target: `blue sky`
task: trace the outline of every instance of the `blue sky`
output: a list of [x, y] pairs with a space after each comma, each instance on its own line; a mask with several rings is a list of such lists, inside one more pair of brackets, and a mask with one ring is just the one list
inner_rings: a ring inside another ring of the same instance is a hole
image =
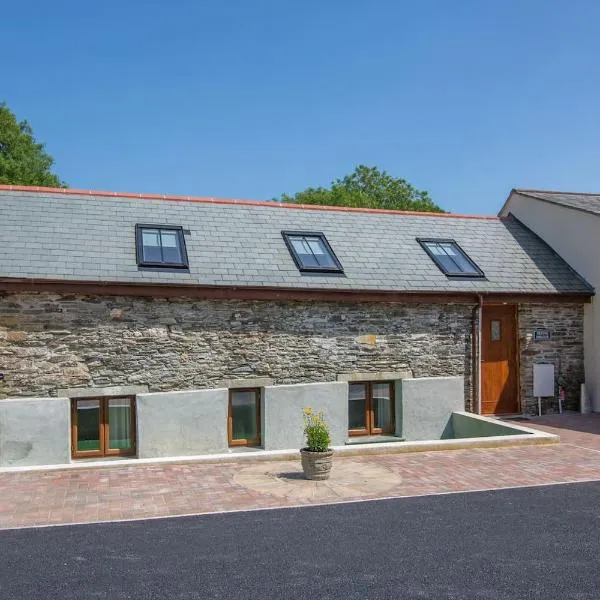
[[597, 1], [479, 0], [405, 2], [389, 0], [217, 1], [20, 1], [3, 5], [0, 45], [0, 96], [20, 118], [27, 118], [56, 161], [56, 172], [73, 187], [127, 191], [263, 199], [330, 182], [361, 164], [376, 165], [423, 188], [446, 210], [479, 214], [496, 214], [512, 186], [600, 192], [600, 37], [597, 33], [600, 5]]

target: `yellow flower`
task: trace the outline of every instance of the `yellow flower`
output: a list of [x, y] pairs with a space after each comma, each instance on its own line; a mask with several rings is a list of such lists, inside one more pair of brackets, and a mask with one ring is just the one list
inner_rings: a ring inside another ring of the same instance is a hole
[[303, 412], [304, 412], [305, 416], [306, 414], [307, 416], [312, 415], [312, 408], [308, 407], [310, 408], [305, 408]]

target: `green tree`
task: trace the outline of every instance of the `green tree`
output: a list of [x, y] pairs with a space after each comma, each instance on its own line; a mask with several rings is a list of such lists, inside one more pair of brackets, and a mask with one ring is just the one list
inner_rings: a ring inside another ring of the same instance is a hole
[[322, 187], [310, 188], [292, 195], [283, 194], [277, 201], [302, 204], [329, 205], [412, 211], [445, 212], [432, 201], [427, 192], [416, 189], [404, 179], [393, 177], [386, 172], [374, 167], [359, 165], [351, 174], [336, 180], [327, 188]]
[[50, 171], [54, 162], [53, 158], [45, 152], [43, 144], [37, 142], [27, 121], [18, 122], [16, 117], [4, 103], [0, 103], [0, 184], [27, 185], [34, 185], [48, 187], [67, 187], [65, 183], [57, 176]]

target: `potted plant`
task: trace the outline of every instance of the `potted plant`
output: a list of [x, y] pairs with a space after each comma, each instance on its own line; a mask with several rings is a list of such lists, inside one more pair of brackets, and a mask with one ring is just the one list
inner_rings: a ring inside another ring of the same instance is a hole
[[324, 480], [329, 478], [332, 462], [333, 451], [329, 447], [331, 441], [328, 424], [325, 419], [322, 411], [315, 414], [311, 408], [307, 408], [303, 410], [304, 428], [304, 433], [306, 437], [306, 447], [300, 450], [302, 466], [305, 478], [312, 480]]

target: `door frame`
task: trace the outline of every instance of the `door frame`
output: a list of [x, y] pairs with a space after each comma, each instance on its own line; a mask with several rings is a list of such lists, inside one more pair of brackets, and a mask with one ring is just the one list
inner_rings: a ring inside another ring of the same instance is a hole
[[481, 382], [483, 369], [483, 330], [484, 316], [487, 308], [503, 307], [506, 308], [511, 307], [514, 312], [514, 334], [513, 345], [515, 353], [514, 367], [515, 371], [517, 401], [516, 405], [517, 412], [522, 412], [521, 389], [521, 360], [520, 345], [519, 322], [519, 304], [506, 302], [482, 302], [480, 306], [479, 330], [478, 335], [479, 340], [478, 347], [479, 352], [478, 363], [478, 414], [482, 416], [492, 416], [495, 414], [512, 414], [510, 413], [491, 413], [486, 415], [483, 410], [483, 386]]
[[[71, 398], [71, 454], [72, 458], [82, 458], [122, 456], [129, 456], [136, 455], [137, 451], [137, 417], [136, 396], [125, 395], [127, 396], [100, 396]], [[130, 426], [130, 438], [132, 441], [132, 447], [127, 449], [109, 449], [110, 424], [108, 420], [108, 409], [109, 401], [115, 399], [129, 399], [132, 412]], [[100, 421], [99, 426], [99, 432], [100, 450], [77, 450], [78, 427], [77, 408], [77, 403], [83, 401], [90, 401], [90, 400], [99, 402]]]

